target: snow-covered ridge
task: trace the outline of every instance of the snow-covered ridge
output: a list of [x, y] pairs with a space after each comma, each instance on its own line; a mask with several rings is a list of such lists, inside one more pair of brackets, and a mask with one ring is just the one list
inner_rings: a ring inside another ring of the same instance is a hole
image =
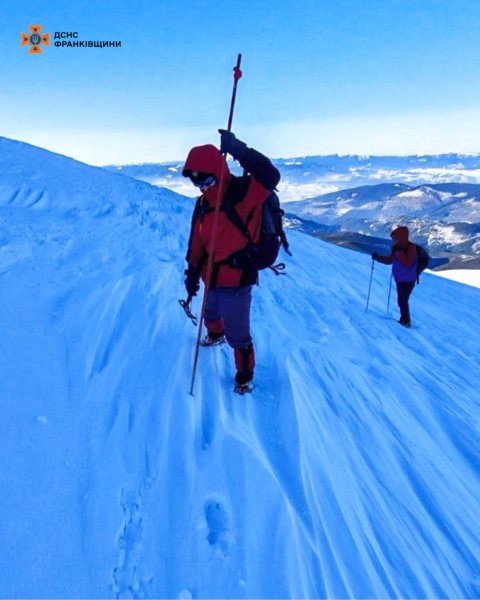
[[390, 270], [375, 266], [368, 313], [365, 309], [372, 262], [368, 258], [293, 231], [289, 236], [293, 255], [287, 259], [287, 276], [262, 275], [260, 287], [254, 290], [252, 324], [257, 353], [256, 390], [242, 399], [232, 393], [233, 362], [227, 346], [201, 352], [194, 399], [188, 393], [196, 331], [176, 302], [183, 297], [183, 269], [192, 202], [108, 172], [99, 180], [98, 170], [2, 140], [0, 155], [0, 182], [9, 189], [22, 187], [47, 196], [48, 203], [11, 200], [10, 191], [0, 201], [0, 420], [0, 516], [0, 596], [14, 598], [310, 598], [477, 597], [480, 591], [480, 533], [477, 521], [480, 487], [478, 439], [479, 390], [478, 290], [425, 274], [412, 297], [413, 330], [403, 330], [386, 310]]
[[310, 199], [287, 204], [289, 212], [303, 218], [336, 228], [340, 231], [355, 232], [370, 236], [388, 238], [391, 229], [394, 224], [402, 223], [409, 226], [413, 240], [426, 245], [436, 254], [449, 257], [453, 266], [476, 268], [480, 267], [480, 256], [477, 243], [480, 238], [480, 185], [455, 183], [449, 183], [422, 185], [414, 187], [398, 183], [372, 185], [329, 193]]
[[0, 205], [41, 209], [57, 209], [75, 214], [86, 213], [99, 216], [113, 212], [120, 214], [127, 214], [137, 210], [140, 199], [144, 202], [146, 197], [150, 203], [162, 203], [166, 198], [170, 199], [178, 198], [175, 193], [168, 190], [159, 191], [144, 183], [126, 176], [107, 172], [103, 169], [87, 165], [70, 158], [27, 144], [0, 137], [0, 170], [5, 174], [0, 182]]
[[348, 207], [355, 215], [357, 219], [368, 217], [370, 220], [391, 221], [400, 217], [408, 219], [421, 217], [425, 219], [432, 218], [449, 222], [458, 222], [475, 223], [480, 222], [480, 185], [452, 183], [448, 184], [433, 184], [414, 187], [404, 184], [395, 183], [361, 187], [324, 194], [314, 198], [288, 204], [288, 210], [306, 216], [312, 216], [319, 210], [328, 211], [326, 224], [336, 220], [338, 208]]

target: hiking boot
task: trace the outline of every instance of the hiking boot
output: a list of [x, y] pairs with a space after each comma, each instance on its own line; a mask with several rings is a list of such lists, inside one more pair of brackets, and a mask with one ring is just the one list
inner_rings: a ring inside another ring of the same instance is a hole
[[411, 328], [412, 324], [411, 325], [411, 321], [403, 319], [398, 320], [399, 324], [407, 328]]
[[227, 341], [223, 332], [220, 333], [207, 333], [204, 339], [200, 343], [200, 345], [206, 347], [219, 345], [223, 344]]
[[237, 371], [235, 378], [234, 392], [238, 394], [243, 395], [249, 393], [254, 389], [253, 379], [254, 371]]
[[234, 390], [235, 393], [240, 395], [244, 395], [252, 392], [254, 388], [253, 381], [243, 384], [235, 383]]

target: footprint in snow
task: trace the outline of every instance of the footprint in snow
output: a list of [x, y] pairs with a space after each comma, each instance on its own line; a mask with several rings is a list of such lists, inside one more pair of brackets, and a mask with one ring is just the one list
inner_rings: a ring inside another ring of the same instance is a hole
[[224, 557], [228, 556], [228, 549], [233, 537], [228, 528], [228, 514], [221, 504], [215, 500], [210, 500], [205, 503], [204, 512], [208, 528], [208, 532], [207, 539], [210, 545], [219, 549]]

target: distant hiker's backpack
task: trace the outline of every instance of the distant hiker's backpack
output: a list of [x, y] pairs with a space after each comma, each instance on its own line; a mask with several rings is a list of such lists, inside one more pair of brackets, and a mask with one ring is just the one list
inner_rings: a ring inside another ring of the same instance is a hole
[[281, 245], [290, 256], [289, 246], [283, 227], [282, 219], [284, 212], [280, 207], [279, 199], [276, 193], [272, 192], [262, 205], [262, 216], [260, 237], [257, 243], [253, 242], [246, 226], [238, 215], [234, 205], [227, 203], [223, 205], [224, 212], [230, 220], [242, 233], [248, 241], [245, 247], [229, 256], [227, 261], [230, 266], [244, 270], [259, 270], [270, 268], [278, 275], [286, 266], [282, 263], [275, 265]]
[[419, 283], [419, 277], [422, 272], [428, 267], [430, 259], [429, 255], [425, 248], [420, 245], [416, 244], [415, 243], [417, 255], [417, 283]]

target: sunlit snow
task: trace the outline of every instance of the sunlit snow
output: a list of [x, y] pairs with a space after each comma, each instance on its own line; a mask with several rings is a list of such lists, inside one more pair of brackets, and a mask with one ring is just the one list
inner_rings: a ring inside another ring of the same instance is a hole
[[[183, 297], [184, 259], [193, 201], [124, 176], [96, 169], [42, 150], [0, 138], [0, 418], [2, 425], [0, 440], [0, 597], [9, 598], [472, 598], [480, 595], [480, 531], [477, 502], [480, 495], [479, 290], [424, 273], [411, 299], [413, 329], [399, 327], [393, 293], [387, 313], [390, 270], [364, 256], [292, 231], [286, 276], [263, 273], [253, 296], [252, 329], [257, 351], [256, 389], [242, 398], [232, 393], [233, 361], [229, 347], [201, 349], [194, 397], [188, 395], [196, 330], [176, 302]], [[372, 279], [369, 310], [365, 311], [370, 275]], [[192, 307], [198, 315], [199, 297]]]

